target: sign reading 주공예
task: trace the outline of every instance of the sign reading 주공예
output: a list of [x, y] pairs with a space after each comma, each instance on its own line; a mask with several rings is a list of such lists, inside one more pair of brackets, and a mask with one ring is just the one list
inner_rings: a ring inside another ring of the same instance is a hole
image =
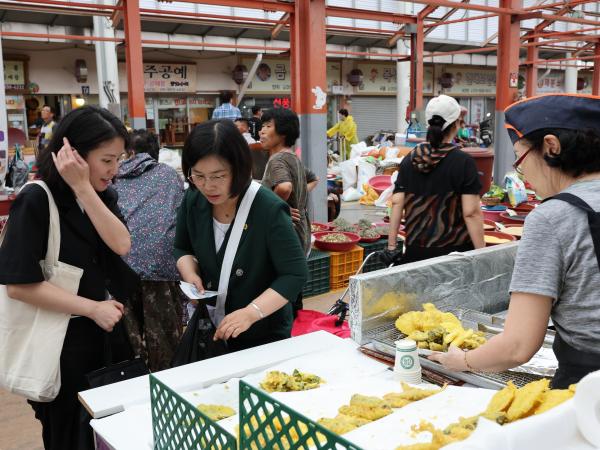
[[146, 92], [158, 93], [181, 92], [196, 92], [196, 64], [168, 63], [144, 63], [144, 87]]

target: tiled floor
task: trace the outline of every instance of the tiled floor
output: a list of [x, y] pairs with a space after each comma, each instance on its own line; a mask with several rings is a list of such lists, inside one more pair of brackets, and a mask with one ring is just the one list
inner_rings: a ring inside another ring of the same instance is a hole
[[[32, 409], [23, 399], [0, 389], [0, 450], [44, 450], [41, 438], [41, 427], [34, 417]], [[345, 203], [342, 208], [342, 216], [353, 223], [364, 217], [376, 222], [382, 220], [384, 214], [382, 209], [377, 209], [363, 206], [356, 203]], [[304, 304], [305, 309], [311, 309], [323, 312], [327, 312], [331, 306], [342, 294], [344, 290], [340, 290], [305, 299]]]

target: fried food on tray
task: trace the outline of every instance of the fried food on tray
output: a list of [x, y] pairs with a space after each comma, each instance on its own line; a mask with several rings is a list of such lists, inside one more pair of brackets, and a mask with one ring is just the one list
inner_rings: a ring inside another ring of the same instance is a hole
[[495, 413], [503, 412], [507, 411], [513, 400], [517, 389], [513, 382], [509, 381], [506, 387], [499, 391], [493, 396], [488, 405], [486, 409], [485, 413], [492, 415]]
[[465, 330], [457, 317], [453, 313], [439, 311], [432, 303], [425, 303], [423, 306], [423, 311], [413, 311], [403, 314], [395, 321], [395, 327], [409, 338], [415, 340], [419, 348], [435, 351], [447, 351], [448, 345], [452, 345], [465, 349], [474, 349], [487, 342], [483, 333], [469, 329]]
[[540, 405], [536, 408], [534, 413], [535, 415], [540, 414], [566, 401], [574, 396], [574, 392], [569, 389], [562, 389], [548, 390], [542, 394], [542, 399]]
[[334, 418], [322, 418], [318, 420], [318, 423], [322, 425], [326, 428], [335, 433], [340, 435], [346, 433], [364, 425], [372, 421], [366, 419], [350, 416], [343, 414], [339, 414]]
[[344, 405], [339, 408], [339, 413], [350, 416], [369, 420], [370, 421], [374, 421], [386, 416], [392, 413], [394, 411], [388, 406], [368, 406], [361, 404], [357, 404], [353, 405]]
[[317, 388], [325, 381], [317, 375], [300, 372], [299, 370], [295, 369], [291, 375], [278, 371], [272, 371], [268, 372], [264, 380], [260, 384], [261, 388], [268, 392], [284, 392], [308, 390]]
[[[424, 444], [416, 444], [397, 447], [396, 450], [436, 450], [450, 443], [465, 440], [476, 429], [479, 418], [484, 417], [501, 425], [536, 414], [541, 414], [573, 397], [577, 385], [571, 385], [568, 389], [560, 390], [549, 390], [549, 380], [541, 379], [537, 381], [531, 382], [519, 389], [510, 381], [505, 388], [496, 393], [489, 402], [484, 412], [475, 416], [460, 419], [456, 422], [449, 425], [442, 431], [437, 429], [430, 423], [423, 421], [418, 425], [414, 425], [410, 428], [416, 433], [428, 431], [432, 434], [431, 442]], [[390, 401], [389, 397], [385, 400]]]
[[515, 396], [507, 412], [507, 417], [510, 422], [532, 415], [535, 410], [542, 400], [542, 395], [549, 387], [549, 379], [541, 379], [537, 381], [529, 383], [516, 391]]
[[236, 414], [236, 411], [232, 408], [223, 405], [205, 404], [197, 404], [197, 409], [203, 413], [211, 419], [217, 421], [230, 417]]
[[372, 396], [367, 396], [359, 394], [354, 394], [351, 398], [350, 405], [356, 406], [360, 405], [370, 407], [388, 407], [390, 406], [387, 402], [382, 399], [378, 397]]
[[439, 389], [422, 389], [414, 387], [404, 382], [401, 382], [403, 392], [398, 394], [398, 398], [403, 398], [412, 402], [421, 400], [427, 398], [440, 392], [446, 387]]
[[402, 393], [389, 393], [384, 395], [384, 400], [393, 408], [401, 408], [413, 402], [405, 398], [404, 398]]

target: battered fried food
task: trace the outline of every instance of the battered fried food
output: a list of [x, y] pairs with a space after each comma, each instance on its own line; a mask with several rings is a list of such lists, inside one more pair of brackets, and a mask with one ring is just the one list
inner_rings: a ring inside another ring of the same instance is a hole
[[515, 396], [507, 412], [507, 417], [509, 422], [532, 415], [536, 407], [541, 403], [542, 395], [549, 387], [549, 379], [539, 379], [541, 380], [529, 383], [515, 392]]
[[232, 408], [223, 405], [205, 404], [197, 404], [197, 409], [203, 413], [211, 419], [217, 421], [230, 417], [236, 414], [236, 411]]
[[401, 315], [395, 322], [395, 327], [409, 338], [415, 340], [419, 348], [435, 351], [447, 351], [448, 345], [453, 345], [465, 349], [474, 349], [485, 343], [484, 333], [470, 329], [465, 330], [459, 320], [454, 314], [441, 312], [432, 303], [427, 303], [423, 305], [423, 311], [412, 311]]
[[383, 396], [383, 399], [393, 408], [401, 408], [413, 402], [405, 398], [402, 393], [388, 393]]
[[318, 420], [318, 423], [322, 425], [326, 428], [335, 433], [339, 435], [346, 433], [366, 424], [370, 422], [370, 420], [365, 419], [346, 415], [342, 414], [338, 414], [335, 418], [322, 418]]
[[268, 392], [284, 392], [308, 390], [317, 388], [325, 381], [317, 375], [300, 372], [299, 370], [295, 369], [291, 375], [278, 371], [272, 371], [268, 372], [265, 379], [260, 384], [261, 388]]
[[445, 386], [440, 389], [424, 389], [416, 388], [404, 382], [400, 382], [404, 391], [398, 395], [398, 398], [403, 398], [412, 402], [421, 400], [425, 398], [429, 397], [438, 393], [445, 389]]
[[356, 405], [350, 405], [345, 405], [339, 408], [339, 413], [350, 416], [365, 419], [372, 421], [377, 420], [388, 415], [394, 411], [388, 406], [368, 406], [360, 404]]
[[542, 394], [542, 399], [540, 405], [536, 408], [534, 413], [535, 415], [540, 414], [568, 400], [574, 396], [574, 392], [569, 389], [560, 390], [559, 388], [555, 390], [548, 390]]
[[367, 396], [359, 394], [354, 394], [351, 398], [350, 405], [358, 406], [360, 405], [370, 407], [391, 407], [388, 403], [382, 399], [378, 397], [372, 396]]
[[499, 391], [493, 396], [488, 405], [484, 414], [488, 414], [492, 415], [495, 413], [506, 412], [511, 404], [515, 396], [517, 389], [513, 382], [509, 381], [506, 387]]

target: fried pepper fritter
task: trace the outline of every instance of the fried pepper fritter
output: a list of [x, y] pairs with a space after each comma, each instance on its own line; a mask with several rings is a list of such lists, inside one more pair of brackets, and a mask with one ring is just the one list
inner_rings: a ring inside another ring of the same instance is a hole
[[392, 413], [394, 411], [388, 406], [369, 406], [358, 404], [360, 405], [345, 405], [339, 408], [339, 413], [350, 416], [369, 420], [370, 421], [374, 421], [386, 416]]
[[542, 402], [542, 395], [549, 387], [549, 379], [541, 379], [537, 381], [529, 383], [516, 391], [515, 396], [507, 412], [507, 417], [510, 422], [522, 418], [532, 415], [536, 407]]
[[338, 414], [335, 418], [322, 418], [318, 420], [318, 423], [322, 425], [326, 428], [335, 433], [339, 435], [346, 433], [364, 425], [371, 422], [369, 420], [365, 419], [346, 415], [342, 414]]
[[317, 375], [301, 372], [295, 368], [291, 376], [281, 371], [272, 371], [268, 372], [264, 380], [260, 384], [261, 388], [268, 392], [284, 392], [308, 390], [317, 388], [325, 381]]
[[574, 396], [574, 392], [569, 389], [557, 389], [553, 390], [549, 390], [543, 393], [541, 402], [534, 412], [535, 415], [540, 414], [551, 409], [568, 400]]
[[517, 389], [513, 382], [509, 381], [506, 387], [496, 393], [489, 402], [485, 412], [491, 414], [502, 412], [506, 412], [510, 406], [515, 396]]
[[207, 416], [214, 421], [218, 421], [232, 416], [236, 414], [236, 412], [234, 409], [227, 406], [210, 404], [199, 404], [195, 407]]

